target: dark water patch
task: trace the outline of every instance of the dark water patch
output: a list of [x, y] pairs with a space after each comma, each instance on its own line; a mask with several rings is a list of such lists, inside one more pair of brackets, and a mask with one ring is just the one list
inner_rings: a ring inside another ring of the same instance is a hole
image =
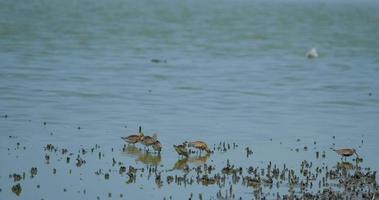
[[153, 78], [159, 80], [166, 80], [170, 77], [169, 76], [160, 74], [156, 74], [152, 75]]
[[62, 80], [70, 82], [72, 81], [75, 82], [84, 83], [89, 82], [92, 80], [88, 77], [84, 76], [71, 76], [66, 78]]
[[111, 93], [97, 92], [82, 91], [74, 90], [45, 90], [44, 92], [50, 93], [50, 95], [56, 97], [56, 96], [65, 97], [76, 97], [86, 99], [102, 99], [117, 98], [120, 96], [117, 96]]
[[272, 96], [271, 94], [262, 92], [245, 91], [244, 91], [240, 91], [242, 92], [238, 92], [241, 94], [250, 96], [254, 96], [267, 97]]
[[187, 86], [179, 86], [177, 87], [176, 88], [176, 89], [181, 90], [196, 91], [200, 91], [203, 89], [201, 87]]
[[362, 107], [366, 106], [366, 104], [362, 102], [362, 103], [354, 101], [345, 101], [339, 100], [341, 101], [327, 101], [323, 102], [324, 104], [333, 105], [339, 106], [354, 107]]
[[302, 82], [304, 81], [304, 78], [295, 76], [287, 76], [282, 79], [286, 82], [287, 82], [287, 81], [291, 83]]

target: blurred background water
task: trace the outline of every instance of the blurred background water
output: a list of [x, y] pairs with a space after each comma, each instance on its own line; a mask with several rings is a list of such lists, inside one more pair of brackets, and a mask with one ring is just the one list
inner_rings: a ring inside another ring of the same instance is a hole
[[[40, 149], [47, 143], [57, 143], [62, 146], [75, 147], [85, 144], [122, 145], [119, 137], [137, 131], [140, 124], [147, 133], [157, 132], [166, 149], [162, 154], [173, 155], [172, 145], [188, 139], [201, 139], [213, 144], [224, 140], [252, 146], [259, 160], [299, 161], [308, 155], [286, 154], [298, 137], [308, 145], [318, 140], [318, 148], [326, 150], [334, 143], [338, 147], [355, 147], [366, 158], [365, 163], [375, 169], [379, 169], [378, 155], [379, 102], [379, 2], [375, 0], [354, 1], [350, 0], [306, 0], [267, 0], [209, 0], [205, 1], [151, 0], [132, 1], [128, 0], [28, 0], [0, 0], [0, 114], [9, 116], [0, 120], [0, 168], [3, 186], [15, 165], [7, 155], [7, 148], [16, 142], [8, 138], [11, 134], [31, 148]], [[321, 58], [309, 60], [305, 56], [305, 52], [313, 47], [318, 49]], [[28, 163], [35, 159], [31, 150], [23, 162]], [[271, 137], [278, 143], [269, 147], [266, 143]], [[151, 62], [156, 58], [163, 62]], [[53, 138], [49, 133], [54, 132]]]

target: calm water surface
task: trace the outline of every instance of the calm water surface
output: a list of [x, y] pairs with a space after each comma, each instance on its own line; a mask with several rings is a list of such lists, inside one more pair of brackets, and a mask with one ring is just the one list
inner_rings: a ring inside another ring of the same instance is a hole
[[[202, 139], [212, 145], [225, 141], [239, 143], [237, 150], [225, 154], [215, 153], [208, 161], [225, 165], [226, 157], [242, 166], [257, 165], [271, 161], [296, 167], [303, 160], [314, 156], [314, 151], [296, 152], [290, 149], [307, 147], [328, 153], [324, 162], [335, 163], [339, 159], [328, 147], [354, 147], [364, 159], [364, 166], [379, 170], [378, 154], [379, 102], [379, 1], [374, 1], [272, 0], [266, 1], [242, 0], [234, 1], [220, 0], [198, 1], [154, 0], [150, 1], [106, 0], [31, 0], [0, 1], [0, 114], [9, 116], [0, 118], [0, 199], [17, 199], [10, 189], [14, 183], [9, 174], [27, 171], [35, 165], [40, 169], [37, 177], [22, 182], [23, 190], [18, 199], [83, 199], [108, 198], [108, 192], [113, 192], [116, 199], [121, 192], [130, 199], [162, 198], [171, 194], [176, 199], [187, 198], [190, 193], [210, 192], [208, 198], [217, 192], [217, 187], [156, 187], [154, 181], [125, 185], [126, 178], [116, 176], [107, 181], [92, 174], [99, 168], [108, 169], [111, 156], [128, 164], [143, 165], [136, 156], [119, 152], [123, 144], [119, 137], [136, 131], [141, 124], [145, 133], [157, 132], [164, 147], [159, 164], [168, 169], [178, 160], [172, 146], [186, 140]], [[58, 163], [44, 164], [44, 146], [49, 143], [76, 151], [82, 147], [88, 148], [98, 143], [109, 154], [108, 161], [99, 162], [94, 155], [83, 168], [72, 167], [73, 175], [67, 176], [68, 165]], [[318, 49], [321, 58], [310, 60], [305, 58], [306, 51], [313, 47]], [[254, 151], [252, 158], [245, 159], [243, 149], [249, 145]], [[251, 197], [251, 192], [241, 190], [239, 196]], [[14, 150], [18, 141], [27, 150]], [[87, 197], [76, 191], [87, 187]], [[53, 176], [51, 170], [55, 167], [58, 172]], [[150, 62], [154, 58], [164, 62]], [[69, 192], [63, 192], [64, 186]]]

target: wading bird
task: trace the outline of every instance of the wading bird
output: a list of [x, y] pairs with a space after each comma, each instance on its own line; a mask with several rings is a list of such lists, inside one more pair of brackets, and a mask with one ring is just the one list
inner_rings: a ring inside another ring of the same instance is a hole
[[345, 157], [349, 157], [353, 155], [354, 154], [358, 157], [359, 157], [355, 149], [354, 148], [350, 148], [336, 149], [330, 148], [334, 151], [341, 156], [347, 158]]
[[183, 156], [187, 158], [189, 157], [187, 148], [186, 147], [186, 142], [182, 143], [184, 144], [177, 145], [173, 145], [173, 146], [175, 149], [175, 151], [180, 155], [178, 156]]
[[208, 147], [208, 146], [205, 142], [201, 141], [195, 141], [191, 142], [188, 142], [188, 147], [192, 147], [200, 150], [200, 153], [201, 155], [201, 151], [206, 151], [207, 153], [211, 153], [211, 151]]
[[151, 145], [156, 152], [158, 152], [158, 154], [159, 156], [162, 148], [162, 147], [161, 143], [157, 140]]
[[144, 135], [142, 132], [142, 129], [140, 125], [139, 129], [139, 133], [137, 134], [130, 135], [126, 137], [121, 137], [123, 140], [129, 144], [134, 144], [141, 141], [143, 139]]
[[148, 149], [148, 147], [153, 145], [154, 143], [158, 141], [157, 139], [157, 135], [155, 132], [152, 137], [150, 136], [144, 136], [141, 141], [141, 143], [147, 147]]

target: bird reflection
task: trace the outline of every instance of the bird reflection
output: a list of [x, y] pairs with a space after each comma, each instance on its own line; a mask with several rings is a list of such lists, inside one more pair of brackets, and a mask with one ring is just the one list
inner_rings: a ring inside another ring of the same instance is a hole
[[188, 168], [188, 160], [189, 162], [188, 158], [182, 158], [184, 159], [179, 159], [174, 165], [172, 169], [175, 170], [182, 170]]
[[346, 170], [352, 170], [354, 169], [354, 165], [352, 163], [348, 162], [338, 162], [336, 167], [339, 169]]
[[153, 154], [149, 152], [144, 151], [140, 149], [135, 146], [130, 145], [124, 146], [123, 151], [123, 153], [129, 156], [138, 158], [136, 160], [148, 165], [158, 165], [161, 161], [161, 156], [156, 154]]
[[197, 165], [202, 165], [206, 163], [210, 156], [210, 153], [207, 154], [203, 156], [195, 156], [187, 158], [185, 157], [181, 159], [177, 160], [177, 161], [174, 165], [172, 169], [173, 170], [185, 170], [189, 169], [189, 168], [188, 164], [191, 163]]
[[123, 149], [123, 153], [128, 154], [126, 155], [139, 156], [140, 153], [141, 155], [141, 150], [135, 146], [129, 145], [125, 145]]
[[161, 158], [160, 154], [153, 154], [149, 152], [143, 152], [145, 153], [141, 153], [138, 157], [137, 160], [140, 161], [145, 164], [152, 165], [156, 166], [157, 165], [161, 162]]
[[210, 156], [210, 153], [207, 153], [207, 154], [203, 156], [199, 156], [191, 157], [189, 158], [189, 162], [197, 165], [201, 165], [206, 163]]

